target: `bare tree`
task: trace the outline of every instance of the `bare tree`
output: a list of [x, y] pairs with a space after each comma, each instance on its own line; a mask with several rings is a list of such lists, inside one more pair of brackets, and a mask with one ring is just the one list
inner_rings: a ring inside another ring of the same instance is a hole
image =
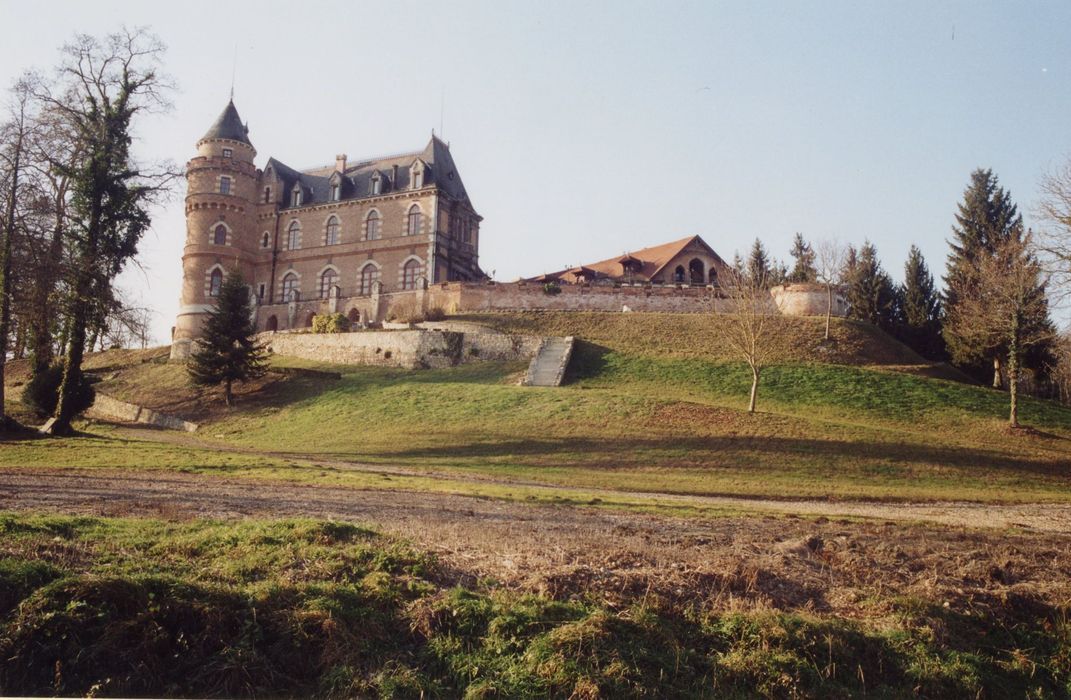
[[820, 240], [816, 245], [815, 256], [815, 265], [817, 273], [817, 280], [826, 287], [827, 295], [827, 306], [824, 339], [828, 340], [830, 336], [830, 328], [833, 304], [834, 290], [842, 284], [842, 277], [845, 265], [847, 249], [836, 238]]
[[1042, 178], [1040, 185], [1042, 194], [1039, 206], [1039, 214], [1046, 225], [1038, 231], [1036, 242], [1040, 261], [1049, 275], [1052, 283], [1052, 291], [1055, 299], [1066, 301], [1071, 297], [1071, 154], [1061, 165], [1045, 174]]
[[0, 143], [0, 167], [4, 182], [4, 212], [0, 243], [0, 429], [8, 423], [4, 406], [4, 379], [8, 349], [8, 338], [12, 324], [11, 297], [13, 286], [13, 252], [19, 217], [19, 205], [25, 185], [26, 155], [28, 144], [33, 138], [32, 98], [29, 84], [25, 81], [20, 81], [13, 87], [9, 121], [2, 127], [3, 131]]
[[1058, 336], [1053, 346], [1054, 361], [1049, 370], [1050, 376], [1056, 388], [1058, 401], [1071, 406], [1071, 329]]
[[746, 362], [751, 370], [752, 378], [748, 409], [749, 413], [755, 413], [759, 384], [762, 370], [767, 364], [776, 346], [775, 338], [782, 330], [780, 316], [768, 290], [768, 282], [764, 273], [750, 275], [731, 269], [726, 272], [721, 280], [721, 293], [725, 296], [727, 325], [724, 336], [726, 342], [732, 350]]
[[1032, 251], [1031, 233], [1019, 237], [1011, 237], [995, 245], [992, 256], [984, 256], [977, 261], [970, 287], [975, 292], [964, 296], [955, 308], [949, 310], [945, 324], [975, 347], [1006, 346], [1009, 393], [1009, 425], [1018, 427], [1018, 388], [1023, 357], [1031, 347], [1050, 341], [1056, 332], [1050, 325], [1031, 322], [1037, 318], [1047, 316], [1047, 301], [1044, 291], [1043, 271]]

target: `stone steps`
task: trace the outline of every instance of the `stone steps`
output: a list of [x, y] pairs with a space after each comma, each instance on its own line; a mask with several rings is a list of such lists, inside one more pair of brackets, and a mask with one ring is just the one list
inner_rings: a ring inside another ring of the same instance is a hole
[[542, 342], [538, 351], [531, 361], [524, 382], [528, 386], [537, 386], [552, 387], [560, 385], [573, 350], [574, 338], [570, 337], [553, 337], [547, 338]]

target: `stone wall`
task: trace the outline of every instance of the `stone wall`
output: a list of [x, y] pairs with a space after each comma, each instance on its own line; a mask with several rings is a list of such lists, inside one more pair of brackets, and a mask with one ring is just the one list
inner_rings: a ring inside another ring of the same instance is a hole
[[173, 416], [163, 414], [141, 406], [121, 401], [98, 392], [95, 397], [94, 403], [87, 412], [90, 416], [130, 423], [141, 423], [169, 429], [191, 432], [197, 430], [198, 425]]
[[[822, 316], [826, 314], [829, 303], [828, 292], [824, 285], [809, 283], [796, 283], [774, 287], [770, 293], [782, 314], [792, 316]], [[838, 317], [846, 317], [848, 310], [848, 303], [839, 292], [834, 290], [832, 302], [832, 315]]]
[[464, 363], [480, 361], [527, 361], [535, 354], [541, 339], [536, 336], [514, 336], [490, 333], [464, 333], [452, 331], [415, 329], [387, 331], [362, 331], [334, 334], [290, 333], [264, 333], [258, 337], [276, 354], [328, 363], [385, 366], [411, 369], [448, 367]]

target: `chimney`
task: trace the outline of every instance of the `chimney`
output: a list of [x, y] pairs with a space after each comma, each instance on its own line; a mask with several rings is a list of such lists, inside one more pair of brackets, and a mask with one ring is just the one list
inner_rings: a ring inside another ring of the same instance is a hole
[[347, 160], [347, 154], [340, 154], [336, 156], [336, 161], [335, 170], [340, 173], [344, 173], [346, 168]]

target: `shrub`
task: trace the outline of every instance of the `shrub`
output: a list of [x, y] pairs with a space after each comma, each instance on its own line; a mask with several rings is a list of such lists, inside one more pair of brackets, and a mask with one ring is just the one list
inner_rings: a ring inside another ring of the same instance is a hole
[[[48, 417], [54, 413], [58, 402], [59, 390], [63, 377], [65, 365], [61, 362], [53, 365], [33, 376], [23, 389], [22, 398], [23, 404], [41, 418]], [[74, 408], [75, 414], [83, 412], [93, 404], [95, 397], [95, 393], [84, 372], [79, 385], [76, 389]]]
[[351, 325], [350, 321], [343, 313], [335, 313], [326, 315], [317, 315], [313, 320], [313, 324], [312, 328], [314, 333], [336, 333], [349, 332]]
[[552, 296], [557, 295], [561, 293], [561, 289], [560, 285], [556, 282], [548, 282], [543, 285], [543, 290], [544, 294]]
[[424, 315], [424, 321], [441, 321], [445, 319], [446, 315], [445, 311], [440, 307], [432, 307], [427, 310]]

